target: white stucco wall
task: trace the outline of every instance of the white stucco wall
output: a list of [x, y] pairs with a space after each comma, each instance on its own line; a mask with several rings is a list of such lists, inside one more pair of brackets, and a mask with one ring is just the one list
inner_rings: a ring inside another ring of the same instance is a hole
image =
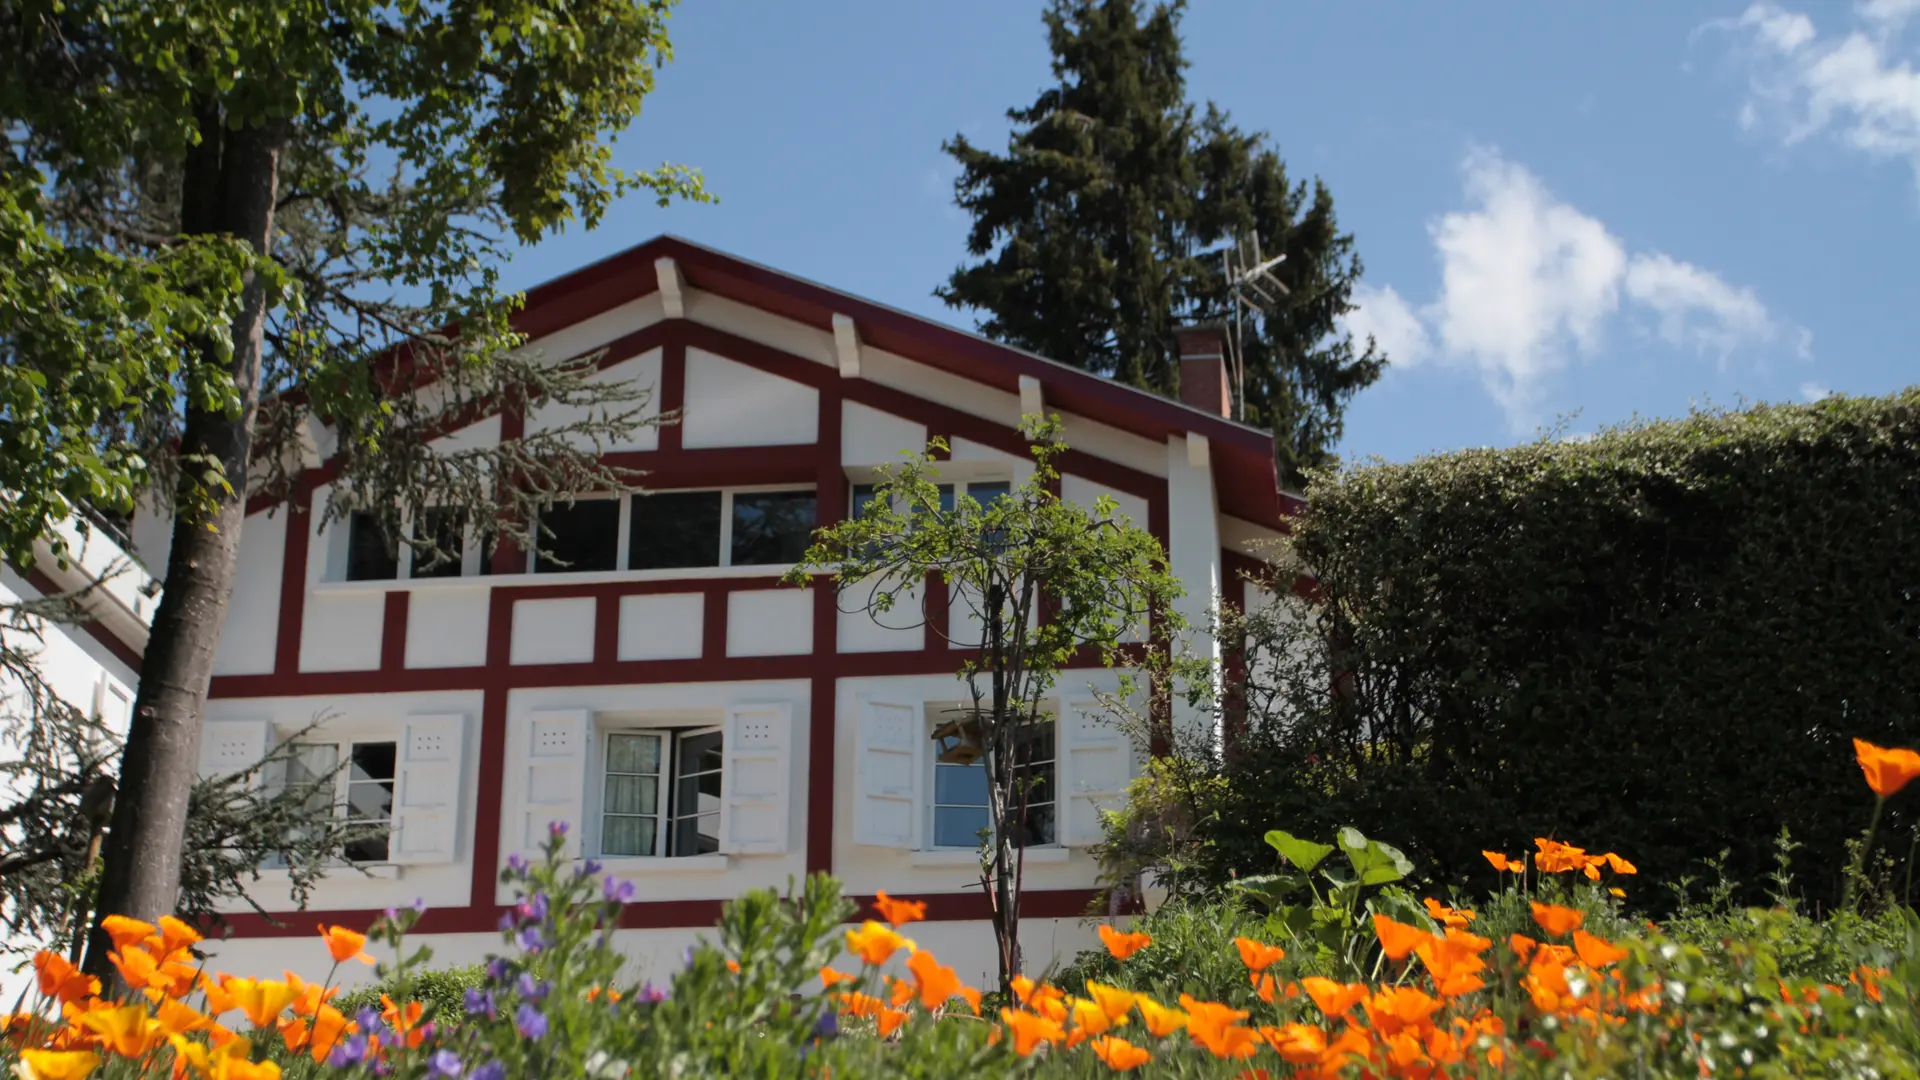
[[686, 350], [686, 399], [681, 426], [682, 445], [690, 449], [733, 446], [769, 446], [813, 443], [818, 437], [818, 392], [811, 387], [696, 348]]
[[213, 667], [215, 675], [264, 674], [273, 671], [280, 606], [280, 591], [286, 534], [291, 515], [284, 511], [272, 514], [255, 514], [244, 519], [234, 586]]

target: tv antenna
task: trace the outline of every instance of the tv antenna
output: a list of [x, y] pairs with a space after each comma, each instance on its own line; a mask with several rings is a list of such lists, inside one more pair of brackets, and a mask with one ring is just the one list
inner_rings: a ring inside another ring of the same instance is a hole
[[1228, 338], [1228, 357], [1235, 383], [1235, 419], [1245, 421], [1245, 368], [1242, 341], [1245, 321], [1249, 314], [1268, 315], [1275, 311], [1290, 291], [1271, 271], [1287, 259], [1284, 253], [1268, 258], [1263, 256], [1257, 232], [1236, 238], [1234, 243], [1220, 251], [1232, 307]]

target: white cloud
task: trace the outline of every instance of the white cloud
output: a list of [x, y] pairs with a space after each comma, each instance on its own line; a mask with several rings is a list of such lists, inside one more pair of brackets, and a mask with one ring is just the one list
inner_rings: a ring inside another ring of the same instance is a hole
[[1466, 193], [1476, 208], [1445, 214], [1430, 229], [1442, 266], [1441, 295], [1427, 311], [1446, 355], [1469, 362], [1478, 369], [1489, 392], [1512, 414], [1530, 413], [1539, 377], [1563, 365], [1570, 349], [1589, 353], [1599, 346], [1603, 321], [1619, 306], [1619, 285], [1627, 260], [1624, 248], [1599, 221], [1556, 199], [1530, 171], [1490, 150], [1474, 150], [1464, 164]]
[[[1359, 289], [1346, 327], [1360, 337], [1370, 333], [1402, 365], [1433, 359], [1475, 372], [1518, 432], [1537, 424], [1548, 378], [1575, 358], [1599, 352], [1608, 327], [1624, 306], [1653, 317], [1657, 337], [1673, 346], [1713, 354], [1723, 362], [1738, 348], [1779, 341], [1782, 327], [1751, 288], [1734, 286], [1709, 270], [1656, 251], [1632, 252], [1599, 220], [1554, 195], [1531, 171], [1488, 148], [1472, 151], [1462, 165], [1468, 208], [1443, 214], [1429, 228], [1441, 266], [1440, 293], [1430, 304], [1415, 308], [1390, 287]], [[1800, 329], [1796, 338], [1803, 353], [1809, 337]]]
[[1371, 337], [1384, 352], [1391, 363], [1400, 367], [1412, 366], [1427, 358], [1431, 348], [1431, 340], [1417, 313], [1391, 286], [1376, 288], [1364, 284], [1356, 287], [1352, 299], [1355, 309], [1341, 318], [1345, 328], [1359, 342]]
[[1711, 272], [1660, 253], [1633, 255], [1625, 275], [1625, 292], [1629, 299], [1652, 310], [1658, 317], [1658, 335], [1673, 345], [1715, 354], [1723, 361], [1739, 346], [1774, 341], [1778, 331], [1771, 315], [1751, 288], [1735, 288]]
[[1846, 32], [1822, 36], [1808, 16], [1784, 8], [1771, 0], [1758, 0], [1738, 18], [1708, 25], [1729, 30], [1743, 43], [1742, 55], [1753, 70], [1748, 99], [1739, 112], [1743, 128], [1772, 128], [1788, 146], [1825, 134], [1871, 157], [1906, 160], [1920, 180], [1920, 73], [1914, 70], [1915, 49], [1902, 44], [1905, 24], [1920, 11], [1920, 0], [1868, 0], [1855, 6], [1856, 26]]
[[1802, 383], [1799, 389], [1802, 396], [1807, 402], [1817, 402], [1831, 396], [1834, 392], [1829, 388], [1821, 386], [1811, 381]]

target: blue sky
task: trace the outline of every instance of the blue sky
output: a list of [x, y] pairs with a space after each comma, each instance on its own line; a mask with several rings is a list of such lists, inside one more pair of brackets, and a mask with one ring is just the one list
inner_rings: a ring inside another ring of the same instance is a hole
[[[1192, 96], [1216, 100], [1245, 128], [1269, 132], [1296, 176], [1324, 178], [1366, 265], [1363, 307], [1352, 322], [1388, 346], [1395, 367], [1350, 408], [1343, 455], [1404, 460], [1429, 451], [1522, 441], [1547, 426], [1575, 436], [1635, 416], [1676, 416], [1696, 403], [1801, 400], [1827, 392], [1883, 394], [1920, 379], [1920, 73], [1920, 0], [1640, 1], [1624, 4], [1196, 2], [1184, 21]], [[1027, 102], [1050, 77], [1036, 0], [979, 0], [963, 5], [875, 0], [687, 0], [672, 21], [677, 56], [618, 151], [621, 164], [638, 167], [669, 160], [701, 167], [719, 204], [658, 209], [641, 197], [620, 204], [594, 233], [570, 232], [520, 254], [508, 283], [526, 287], [661, 232], [671, 232], [915, 312], [971, 327], [930, 293], [962, 259], [966, 220], [951, 204], [952, 168], [938, 146], [955, 132], [1003, 146], [1006, 108]]]

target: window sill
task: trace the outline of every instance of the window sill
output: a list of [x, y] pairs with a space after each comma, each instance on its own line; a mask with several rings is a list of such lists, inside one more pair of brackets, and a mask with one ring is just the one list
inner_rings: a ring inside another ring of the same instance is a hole
[[731, 855], [723, 853], [680, 857], [628, 857], [606, 858], [599, 860], [608, 876], [621, 877], [643, 877], [717, 873], [726, 872], [731, 866]]
[[591, 585], [662, 581], [690, 581], [760, 577], [779, 578], [794, 568], [790, 564], [567, 573], [531, 573], [419, 579], [394, 579], [351, 581], [322, 581], [311, 583], [312, 592], [327, 594], [375, 593], [480, 589], [500, 587]]
[[[979, 865], [980, 855], [978, 849], [935, 849], [909, 852], [909, 862], [910, 866], [930, 868]], [[1070, 861], [1070, 849], [1060, 846], [1047, 846], [1028, 849], [1025, 853], [1024, 862], [1028, 864], [1058, 864]]]
[[[379, 863], [359, 865], [349, 864], [327, 867], [325, 877], [331, 881], [350, 881], [359, 878], [381, 880], [398, 880], [402, 875], [402, 868], [399, 864]], [[290, 869], [280, 867], [258, 869], [258, 879], [265, 882], [292, 882]]]

